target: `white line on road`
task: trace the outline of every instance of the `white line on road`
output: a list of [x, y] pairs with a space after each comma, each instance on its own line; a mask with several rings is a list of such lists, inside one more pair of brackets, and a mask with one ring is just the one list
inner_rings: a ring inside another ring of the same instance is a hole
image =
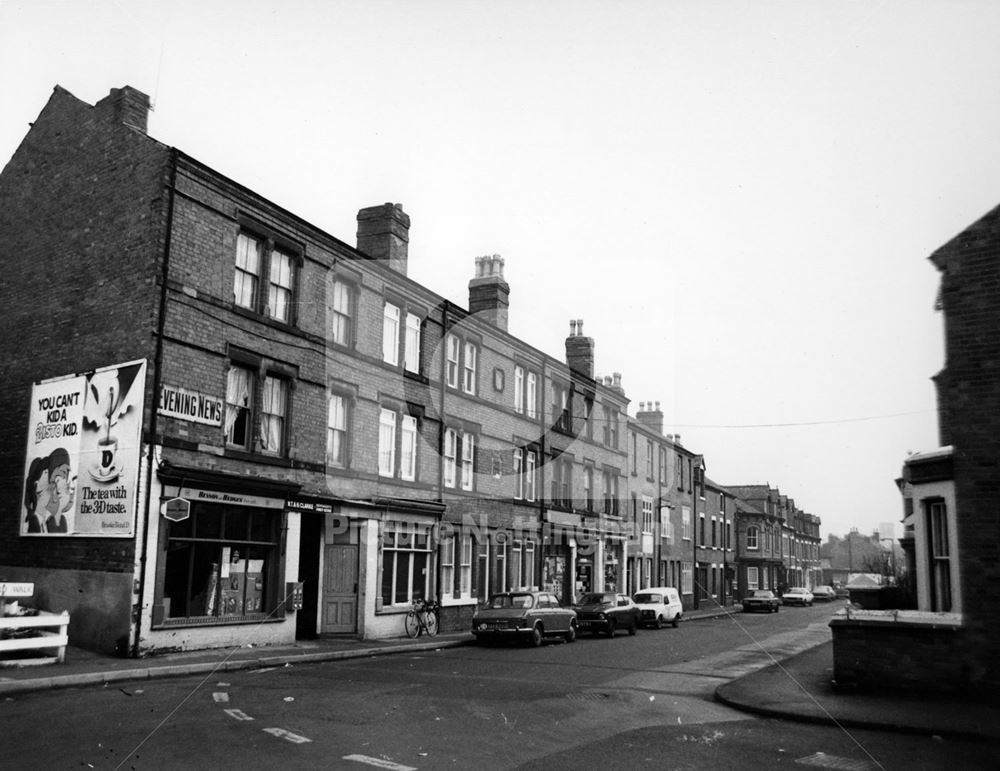
[[230, 716], [237, 720], [244, 721], [252, 721], [255, 719], [253, 717], [248, 715], [240, 709], [227, 709], [223, 711]]
[[416, 767], [413, 767], [399, 764], [386, 760], [358, 754], [343, 756], [343, 760], [350, 760], [393, 771], [416, 771]]
[[311, 739], [298, 735], [281, 728], [273, 727], [262, 729], [263, 731], [279, 738], [298, 744], [307, 743], [311, 742]]
[[213, 700], [217, 703], [229, 703], [229, 694], [225, 692], [213, 692]]

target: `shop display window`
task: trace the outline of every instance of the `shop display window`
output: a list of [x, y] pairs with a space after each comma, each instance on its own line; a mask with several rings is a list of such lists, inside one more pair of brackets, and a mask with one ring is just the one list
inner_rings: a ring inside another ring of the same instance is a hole
[[168, 524], [162, 586], [165, 619], [230, 619], [268, 615], [275, 610], [280, 599], [277, 590], [280, 512], [264, 509], [195, 503], [188, 519]]
[[429, 598], [434, 596], [432, 581], [433, 567], [429, 526], [389, 521], [383, 525], [382, 550], [381, 596], [383, 607], [409, 604], [416, 600]]

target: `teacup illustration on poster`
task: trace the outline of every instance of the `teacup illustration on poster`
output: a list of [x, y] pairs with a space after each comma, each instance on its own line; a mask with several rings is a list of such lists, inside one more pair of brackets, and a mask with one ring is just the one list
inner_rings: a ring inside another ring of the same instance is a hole
[[[119, 420], [131, 410], [132, 406], [126, 399], [135, 373], [122, 370], [98, 372], [91, 377], [87, 385], [85, 417], [87, 427], [97, 432], [97, 441], [87, 470], [94, 481], [103, 484], [109, 484], [117, 481], [123, 476], [123, 469], [119, 455], [119, 439], [113, 431]], [[123, 384], [122, 377], [128, 381]]]

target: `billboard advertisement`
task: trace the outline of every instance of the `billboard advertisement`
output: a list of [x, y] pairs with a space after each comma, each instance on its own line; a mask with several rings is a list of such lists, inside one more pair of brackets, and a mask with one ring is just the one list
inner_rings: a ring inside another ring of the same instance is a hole
[[141, 360], [99, 369], [86, 373], [38, 382], [33, 385], [21, 507], [20, 534], [27, 536], [133, 536], [140, 457], [146, 362]]

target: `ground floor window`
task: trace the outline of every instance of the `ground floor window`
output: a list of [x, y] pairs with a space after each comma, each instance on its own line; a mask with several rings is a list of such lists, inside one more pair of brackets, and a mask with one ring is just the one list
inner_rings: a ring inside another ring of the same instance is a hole
[[456, 599], [467, 599], [472, 597], [473, 577], [473, 564], [474, 542], [471, 534], [465, 534], [448, 537], [442, 540], [439, 551], [441, 566], [441, 575], [442, 591], [445, 596], [450, 596]]
[[510, 564], [510, 588], [515, 589], [529, 589], [536, 585], [535, 574], [535, 542], [531, 540], [514, 540], [511, 546], [509, 558]]
[[167, 523], [162, 589], [164, 618], [228, 618], [271, 613], [279, 609], [278, 585], [279, 579], [279, 536], [282, 513], [274, 510], [195, 503], [187, 520]]
[[682, 562], [681, 567], [681, 591], [685, 594], [693, 594], [693, 563], [686, 562]]
[[393, 521], [386, 521], [383, 526], [381, 572], [381, 597], [383, 606], [404, 605], [433, 596], [432, 567], [430, 525]]

